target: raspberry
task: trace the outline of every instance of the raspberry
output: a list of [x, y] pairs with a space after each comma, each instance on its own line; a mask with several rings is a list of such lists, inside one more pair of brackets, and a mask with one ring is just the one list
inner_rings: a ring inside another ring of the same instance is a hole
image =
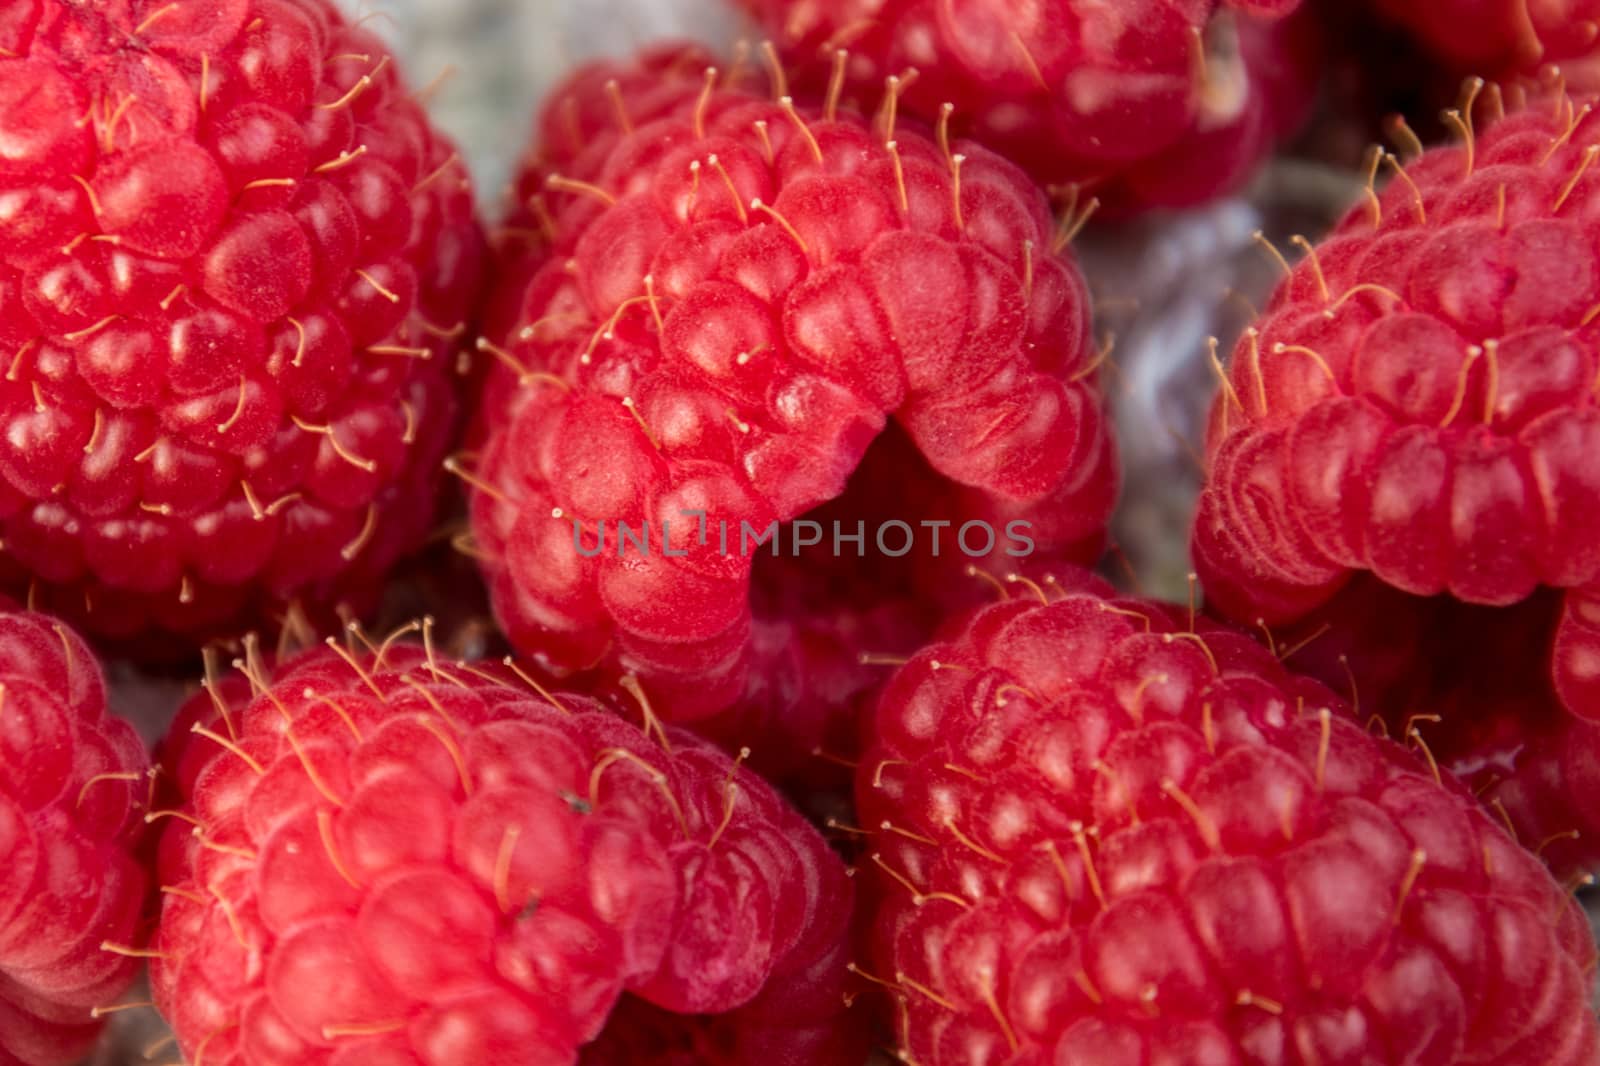
[[33, 613], [0, 613], [0, 856], [0, 1063], [4, 1066], [55, 1066], [75, 1061], [88, 1052], [100, 1028], [92, 1009], [111, 1004], [134, 979], [136, 941], [147, 884], [134, 853], [142, 824], [136, 817], [147, 761], [143, 745], [130, 725], [107, 714], [105, 686], [95, 657], [78, 636], [59, 622]]
[[[743, 0], [799, 68], [799, 82], [817, 92], [838, 71], [853, 89], [876, 90], [890, 74], [902, 77], [906, 110], [931, 120], [949, 103], [960, 130], [1021, 164], [1043, 182], [1091, 184], [1109, 209], [1121, 211], [1202, 203], [1237, 186], [1305, 114], [1314, 95], [1317, 69], [1315, 30], [1306, 14], [1282, 20], [1299, 6], [1297, 0], [1150, 0], [1114, 4], [1061, 0], [1023, 5], [995, 0], [932, 4], [917, 0]], [[848, 49], [848, 61], [837, 60], [838, 48]]]
[[327, 0], [143, 0], [105, 5], [49, 0], [21, 6], [0, 30], [0, 109], [15, 136], [0, 163], [0, 339], [10, 363], [0, 395], [0, 533], [8, 555], [0, 581], [19, 589], [38, 581], [38, 600], [104, 638], [133, 638], [157, 629], [189, 636], [261, 621], [277, 603], [372, 599], [387, 567], [418, 542], [432, 520], [438, 468], [456, 417], [449, 361], [475, 286], [482, 247], [463, 166], [405, 91], [389, 54], [369, 32], [345, 23]]
[[[842, 1003], [851, 885], [824, 841], [761, 780], [704, 742], [655, 724], [654, 740], [588, 696], [532, 691], [514, 667], [442, 661], [432, 647], [391, 640], [376, 650], [319, 649], [286, 663], [273, 681], [253, 654], [241, 663], [251, 682], [216, 683], [183, 710], [168, 757], [186, 799], [162, 842], [160, 865], [167, 892], [151, 972], [155, 998], [190, 1060], [237, 1064], [567, 1064], [604, 1031], [609, 1014], [652, 1016], [661, 1031], [696, 1033], [729, 1051], [719, 1066], [834, 1064], [857, 1037]], [[605, 1038], [580, 1061], [607, 1064]]]
[[1574, 1064], [1594, 1062], [1600, 1046], [1585, 973], [1595, 950], [1580, 908], [1460, 787], [1394, 745], [1365, 733], [1324, 686], [1292, 674], [1259, 643], [1207, 623], [1197, 629], [1178, 609], [1127, 598], [1083, 582], [1036, 585], [1037, 599], [1013, 599], [977, 611], [948, 639], [921, 651], [890, 681], [876, 714], [877, 745], [861, 765], [856, 794], [872, 852], [865, 889], [876, 911], [868, 954], [894, 997], [902, 1057], [930, 1066], [993, 1064], [1321, 1063]]
[[1595, 84], [1592, 70], [1600, 20], [1600, 4], [1592, 0], [1559, 0], [1553, 3], [1530, 4], [1519, 0], [1437, 0], [1423, 5], [1405, 0], [1374, 0], [1374, 6], [1384, 15], [1407, 28], [1438, 55], [1465, 72], [1496, 77], [1535, 74], [1544, 64], [1557, 64], [1591, 89]]
[[1466, 602], [1507, 606], [1541, 587], [1576, 588], [1600, 576], [1600, 470], [1591, 459], [1600, 443], [1600, 416], [1590, 398], [1599, 358], [1592, 312], [1600, 302], [1600, 263], [1592, 246], [1600, 225], [1600, 176], [1588, 173], [1592, 154], [1582, 147], [1600, 124], [1565, 100], [1558, 118], [1546, 102], [1513, 114], [1457, 146], [1434, 149], [1404, 168], [1401, 178], [1351, 211], [1332, 237], [1294, 268], [1265, 315], [1236, 349], [1224, 392], [1213, 407], [1208, 447], [1210, 470], [1193, 541], [1209, 594], [1232, 616], [1287, 620], [1326, 600], [1353, 572], [1367, 570], [1389, 585], [1422, 597], [1446, 592]]
[[[853, 113], [770, 102], [729, 80], [646, 58], [645, 74], [582, 73], [546, 107], [546, 126], [567, 114], [585, 132], [602, 106], [591, 97], [600, 74], [620, 87], [604, 101], [616, 129], [577, 156], [555, 154], [541, 201], [554, 242], [494, 298], [486, 350], [496, 355], [477, 417], [478, 467], [471, 473], [473, 533], [501, 624], [514, 645], [556, 669], [638, 674], [670, 720], [704, 720], [735, 703], [755, 672], [750, 568], [768, 529], [838, 496], [892, 413], [938, 476], [980, 495], [993, 511], [1051, 516], [1038, 547], [1096, 553], [1115, 490], [1114, 452], [1094, 376], [1084, 283], [1069, 256], [1052, 254], [1045, 198], [1020, 172], [982, 147], [928, 138], [904, 122], [873, 127]], [[621, 85], [654, 85], [636, 109]], [[633, 538], [623, 553], [621, 521]]]
[[[1208, 448], [1210, 472], [1199, 506], [1192, 547], [1211, 604], [1230, 617], [1274, 624], [1329, 616], [1365, 626], [1361, 614], [1318, 610], [1362, 572], [1403, 593], [1506, 608], [1545, 588], [1573, 592], [1542, 673], [1553, 676], [1558, 696], [1580, 717], [1600, 719], [1600, 694], [1590, 682], [1600, 635], [1587, 621], [1588, 588], [1600, 579], [1600, 417], [1592, 393], [1600, 363], [1594, 313], [1600, 306], [1600, 266], [1593, 245], [1600, 228], [1600, 177], [1589, 172], [1595, 154], [1582, 147], [1595, 133], [1589, 103], [1562, 97], [1533, 103], [1477, 132], [1461, 123], [1466, 143], [1430, 151], [1398, 171], [1400, 179], [1353, 210], [1332, 236], [1292, 270], [1264, 317], [1236, 349], [1223, 394], [1213, 407]], [[1447, 726], [1463, 737], [1482, 730], [1468, 721]], [[1482, 700], [1458, 701], [1492, 714]]]

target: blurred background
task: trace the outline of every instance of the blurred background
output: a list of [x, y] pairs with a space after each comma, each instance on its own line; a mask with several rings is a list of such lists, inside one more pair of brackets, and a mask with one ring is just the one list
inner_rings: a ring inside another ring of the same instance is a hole
[[420, 87], [447, 70], [451, 72], [429, 107], [436, 121], [459, 142], [488, 204], [495, 204], [515, 160], [524, 147], [537, 102], [571, 67], [598, 55], [625, 55], [648, 41], [670, 36], [690, 36], [724, 49], [749, 31], [746, 21], [724, 0], [378, 0], [335, 0], [353, 18], [369, 18], [368, 26], [387, 37], [404, 61], [412, 83]]

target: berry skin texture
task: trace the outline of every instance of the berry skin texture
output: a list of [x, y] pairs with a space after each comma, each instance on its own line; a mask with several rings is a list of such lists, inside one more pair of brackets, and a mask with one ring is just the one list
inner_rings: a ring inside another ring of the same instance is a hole
[[95, 1007], [112, 1005], [134, 979], [137, 962], [128, 952], [137, 948], [148, 879], [134, 853], [144, 825], [139, 817], [147, 762], [144, 746], [129, 724], [107, 714], [105, 687], [98, 663], [85, 643], [64, 625], [38, 613], [0, 613], [0, 933], [0, 1066], [66, 1066], [88, 1053], [102, 1025], [91, 1013]]
[[483, 247], [463, 166], [405, 90], [389, 52], [366, 30], [346, 24], [327, 0], [135, 0], [99, 5], [50, 0], [21, 5], [0, 25], [0, 113], [12, 137], [0, 162], [0, 347], [9, 363], [0, 387], [0, 580], [104, 639], [130, 640], [161, 631], [189, 636], [263, 623], [275, 606], [294, 599], [316, 606], [373, 598], [385, 571], [427, 532], [456, 410], [451, 362], [476, 285]]
[[837, 48], [847, 49], [847, 91], [865, 90], [874, 101], [887, 76], [903, 78], [902, 108], [932, 123], [949, 103], [957, 129], [1020, 164], [1044, 184], [1089, 184], [1110, 213], [1199, 204], [1238, 187], [1310, 109], [1320, 64], [1314, 28], [1296, 0], [1141, 0], [1111, 4], [1080, 0], [1052, 0], [1024, 5], [998, 0], [743, 0], [777, 42], [803, 88], [819, 94], [833, 76]]
[[1600, 1046], [1586, 974], [1596, 952], [1581, 911], [1533, 857], [1519, 848], [1466, 791], [1396, 745], [1367, 734], [1325, 687], [1290, 673], [1265, 647], [1207, 622], [1196, 629], [1183, 609], [1117, 597], [1083, 578], [978, 610], [944, 640], [918, 653], [887, 686], [876, 715], [877, 740], [856, 778], [861, 824], [872, 829], [863, 904], [874, 909], [867, 953], [871, 970], [890, 984], [903, 1058], [930, 1066], [1170, 1066], [1323, 1066], [1335, 1062], [1388, 1066], [1577, 1066], [1594, 1062]]
[[[756, 670], [750, 590], [753, 557], [771, 553], [762, 532], [837, 497], [892, 414], [939, 477], [979, 493], [995, 508], [1052, 519], [1042, 550], [1073, 546], [1082, 558], [1097, 554], [1117, 483], [1114, 450], [1095, 377], [1086, 288], [1070, 256], [1051, 254], [1052, 223], [1043, 196], [1021, 172], [983, 148], [957, 141], [946, 149], [905, 121], [873, 127], [852, 112], [802, 108], [703, 75], [691, 54], [656, 77], [636, 107], [626, 91], [640, 76], [604, 66], [609, 131], [576, 156], [558, 141], [541, 164], [547, 186], [538, 203], [554, 242], [494, 297], [484, 349], [494, 355], [477, 418], [471, 504], [474, 535], [500, 623], [514, 645], [556, 669], [637, 673], [667, 719], [703, 720], [734, 704]], [[546, 108], [546, 128], [566, 114], [581, 132], [597, 124], [596, 73], [579, 72], [573, 95], [558, 93]], [[648, 556], [636, 540], [649, 522]]]
[[703, 741], [658, 725], [647, 735], [589, 696], [535, 692], [513, 668], [438, 660], [432, 648], [391, 640], [376, 650], [319, 649], [289, 661], [271, 681], [255, 655], [243, 663], [248, 677], [216, 680], [181, 712], [165, 757], [184, 800], [161, 842], [159, 866], [166, 892], [151, 974], [154, 997], [189, 1061], [222, 1066], [456, 1066], [466, 1063], [524, 1066], [671, 1064], [670, 1057], [618, 1058], [604, 1032], [610, 1014], [650, 1016], [663, 1034], [697, 1034], [722, 1053], [702, 1060], [715, 1066], [832, 1066], [866, 1054], [843, 1002], [852, 893], [843, 865], [817, 833], [761, 780]]

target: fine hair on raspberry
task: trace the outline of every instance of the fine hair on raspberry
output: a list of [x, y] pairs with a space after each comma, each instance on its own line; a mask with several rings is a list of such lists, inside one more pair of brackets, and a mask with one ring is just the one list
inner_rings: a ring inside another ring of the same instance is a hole
[[1526, 3], [1521, 0], [1443, 0], [1418, 4], [1405, 0], [1374, 0], [1372, 7], [1416, 35], [1419, 41], [1462, 72], [1502, 78], [1537, 75], [1542, 69], [1558, 67], [1571, 83], [1592, 91], [1600, 86], [1596, 77], [1600, 38], [1593, 28], [1600, 23], [1600, 5], [1593, 0], [1570, 0], [1557, 4]]
[[10, 140], [0, 164], [0, 344], [8, 355], [0, 386], [0, 583], [101, 638], [171, 658], [157, 633], [190, 639], [264, 625], [289, 602], [368, 609], [394, 561], [418, 545], [433, 521], [440, 463], [456, 426], [455, 361], [476, 291], [482, 247], [465, 168], [451, 144], [433, 130], [386, 47], [369, 29], [345, 21], [329, 0], [137, 0], [109, 4], [50, 0], [15, 5], [0, 22], [0, 107]]
[[165, 757], [181, 797], [166, 822], [159, 863], [165, 895], [151, 973], [156, 1002], [190, 1061], [255, 1066], [452, 1066], [488, 1064], [621, 1066], [653, 1060], [628, 1056], [629, 1034], [605, 1035], [612, 1011], [664, 1035], [660, 1055], [682, 1040], [719, 1066], [832, 1066], [860, 1053], [863, 1031], [844, 1001], [852, 891], [842, 863], [820, 836], [763, 781], [706, 742], [656, 722], [643, 731], [587, 695], [548, 692], [517, 665], [446, 660], [435, 651], [426, 622], [421, 646], [402, 638], [415, 624], [379, 644], [319, 647], [272, 668], [250, 645], [235, 677], [213, 679], [181, 712]]

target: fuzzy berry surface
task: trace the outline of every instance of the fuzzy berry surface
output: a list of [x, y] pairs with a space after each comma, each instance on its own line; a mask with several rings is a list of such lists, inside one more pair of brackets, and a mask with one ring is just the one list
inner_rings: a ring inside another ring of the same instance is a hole
[[432, 129], [383, 44], [324, 0], [114, 1], [46, 0], [14, 6], [0, 23], [0, 114], [10, 137], [0, 162], [0, 345], [7, 366], [0, 384], [0, 579], [107, 639], [164, 631], [186, 635], [262, 623], [275, 604], [369, 599], [387, 569], [431, 525], [438, 473], [455, 421], [454, 362], [483, 252], [464, 169], [451, 145]]
[[[603, 129], [576, 155], [563, 138], [536, 164], [546, 187], [531, 204], [550, 241], [496, 295], [482, 348], [493, 357], [477, 420], [471, 499], [473, 531], [500, 623], [514, 645], [556, 669], [637, 673], [668, 719], [703, 720], [736, 703], [756, 672], [751, 576], [767, 531], [839, 496], [892, 415], [938, 478], [981, 494], [994, 508], [1049, 520], [1048, 546], [1093, 557], [1117, 487], [1114, 451], [1096, 380], [1085, 286], [1069, 254], [1052, 252], [1052, 223], [1043, 194], [1018, 170], [983, 148], [960, 141], [944, 144], [905, 121], [870, 123], [853, 112], [774, 101], [731, 72], [710, 75], [693, 54], [675, 61], [643, 57], [644, 75], [610, 67], [582, 72], [545, 107], [545, 128]], [[649, 553], [619, 540], [619, 521], [652, 528]]]
[[1410, 31], [1429, 49], [1464, 72], [1495, 77], [1537, 74], [1545, 65], [1556, 65], [1588, 89], [1600, 87], [1595, 75], [1600, 72], [1600, 4], [1593, 0], [1552, 0], [1530, 3], [1520, 0], [1436, 0], [1427, 4], [1402, 0], [1373, 0], [1373, 8]]
[[[166, 891], [151, 975], [155, 998], [189, 1060], [228, 1066], [416, 1066], [676, 1063], [668, 1051], [681, 1044], [704, 1049], [714, 1066], [831, 1066], [865, 1054], [843, 1001], [852, 893], [843, 865], [816, 832], [760, 779], [705, 742], [658, 724], [649, 735], [587, 696], [536, 692], [514, 668], [438, 659], [432, 648], [394, 640], [375, 650], [318, 649], [284, 663], [273, 680], [255, 655], [242, 661], [248, 677], [216, 680], [181, 712], [165, 755], [184, 799], [161, 843], [160, 868]], [[612, 1013], [649, 1019], [660, 1045], [631, 1056], [628, 1034], [606, 1035]]]
[[128, 953], [137, 949], [148, 878], [135, 852], [141, 835], [147, 755], [131, 725], [108, 714], [105, 684], [97, 660], [82, 639], [59, 621], [34, 613], [0, 613], [0, 892], [0, 1066], [64, 1066], [86, 1055], [103, 1024], [91, 1011], [114, 1004], [134, 978], [138, 961]]
[[1314, 92], [1319, 63], [1315, 31], [1297, 0], [1146, 0], [1116, 4], [1061, 0], [1021, 5], [1000, 0], [743, 0], [796, 68], [796, 83], [816, 93], [832, 79], [838, 50], [849, 53], [841, 72], [851, 92], [864, 92], [875, 105], [886, 76], [902, 79], [902, 107], [933, 122], [948, 103], [959, 130], [1024, 166], [1045, 184], [1088, 184], [1115, 213], [1202, 203], [1236, 188], [1304, 116]]
[[903, 1057], [925, 1064], [1320, 1066], [1327, 1064], [1590, 1064], [1600, 1048], [1586, 977], [1596, 951], [1580, 909], [1463, 789], [1399, 747], [1367, 733], [1323, 685], [1291, 673], [1261, 644], [1165, 605], [1115, 596], [1092, 579], [1070, 576], [972, 614], [960, 628], [916, 655], [890, 682], [877, 708], [877, 741], [857, 775], [857, 802], [871, 851], [863, 891], [874, 914], [867, 950], [874, 977], [889, 984]]

